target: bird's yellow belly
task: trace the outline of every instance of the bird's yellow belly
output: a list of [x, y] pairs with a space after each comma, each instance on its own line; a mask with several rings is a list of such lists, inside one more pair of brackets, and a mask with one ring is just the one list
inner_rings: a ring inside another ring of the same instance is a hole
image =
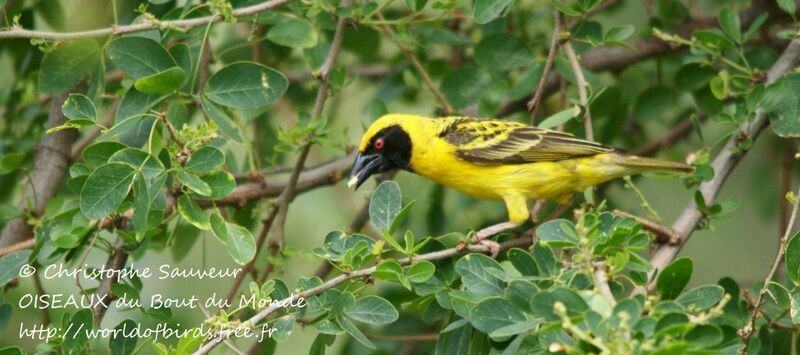
[[497, 200], [512, 196], [519, 196], [528, 199], [552, 199], [587, 188], [625, 174], [625, 169], [610, 162], [611, 156], [603, 154], [588, 158], [580, 158], [554, 162], [542, 162], [506, 165], [477, 165], [452, 158], [434, 159], [434, 163], [414, 168], [417, 173], [444, 185], [481, 199]]

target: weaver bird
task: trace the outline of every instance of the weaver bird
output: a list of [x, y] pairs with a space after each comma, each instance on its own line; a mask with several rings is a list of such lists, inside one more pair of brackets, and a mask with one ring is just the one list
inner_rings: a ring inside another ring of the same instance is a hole
[[567, 133], [534, 127], [515, 122], [492, 119], [485, 120], [468, 117], [450, 117], [434, 119], [417, 115], [389, 114], [377, 119], [362, 136], [347, 186], [357, 188], [373, 174], [403, 169], [480, 199], [504, 200], [510, 220], [478, 231], [474, 241], [483, 241], [487, 237], [515, 227], [525, 222], [529, 217], [527, 201], [533, 199], [550, 199], [565, 205], [570, 201], [574, 193], [616, 178], [646, 171], [660, 171], [684, 173], [693, 171], [693, 167], [685, 164], [628, 155], [612, 147], [577, 138]]

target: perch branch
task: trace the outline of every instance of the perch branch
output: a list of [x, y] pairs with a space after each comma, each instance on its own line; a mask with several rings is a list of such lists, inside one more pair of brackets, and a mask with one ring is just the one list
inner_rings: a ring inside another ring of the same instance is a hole
[[[718, 154], [711, 164], [715, 174], [711, 180], [701, 184], [699, 190], [707, 205], [712, 205], [717, 195], [725, 181], [742, 157], [746, 154], [746, 150], [736, 149], [738, 144], [744, 139], [755, 140], [760, 132], [769, 124], [766, 113], [759, 109], [751, 122], [746, 122], [739, 127], [740, 133], [735, 135], [729, 140]], [[692, 198], [673, 224], [671, 229], [675, 231], [679, 237], [677, 244], [663, 244], [654, 252], [651, 262], [653, 269], [647, 279], [656, 280], [656, 274], [673, 260], [704, 216]], [[793, 67], [800, 52], [800, 40], [796, 39], [791, 41], [778, 59], [767, 73], [767, 84], [772, 83]], [[650, 283], [649, 288], [654, 287], [654, 283]]]
[[[52, 40], [64, 40], [110, 36], [143, 31], [153, 29], [168, 29], [177, 28], [185, 30], [215, 22], [225, 19], [219, 14], [189, 19], [166, 21], [153, 21], [135, 24], [97, 29], [85, 31], [69, 32], [55, 32], [32, 30], [25, 29], [18, 27], [13, 27], [4, 31], [0, 31], [0, 39], [7, 38], [34, 38]], [[255, 14], [283, 5], [291, 1], [289, 0], [272, 0], [233, 10], [233, 16], [238, 18]]]

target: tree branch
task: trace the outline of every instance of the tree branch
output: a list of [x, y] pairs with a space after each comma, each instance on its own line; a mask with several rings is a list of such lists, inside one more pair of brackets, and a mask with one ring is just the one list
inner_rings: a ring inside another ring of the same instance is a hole
[[[317, 295], [346, 281], [371, 275], [376, 270], [376, 266], [356, 270], [349, 273], [343, 273], [320, 285], [288, 297], [265, 308], [249, 319], [244, 323], [257, 324], [279, 309], [281, 304], [291, 304], [301, 298], [306, 298]], [[467, 253], [490, 253], [490, 248], [482, 244], [473, 244], [462, 248], [456, 247], [420, 255], [415, 256], [413, 258], [404, 258], [397, 261], [402, 265], [409, 265], [411, 262], [440, 260]], [[220, 333], [198, 349], [193, 355], [200, 355], [209, 353], [216, 346], [228, 338], [229, 333]], [[500, 250], [506, 250], [515, 247], [524, 247], [528, 246], [532, 243], [532, 239], [526, 238], [517, 238], [500, 244]]]
[[[729, 140], [718, 154], [711, 164], [715, 174], [711, 180], [700, 185], [699, 190], [708, 206], [713, 204], [715, 198], [727, 178], [747, 151], [736, 149], [739, 143], [744, 139], [750, 139], [754, 141], [769, 122], [765, 113], [760, 109], [755, 112], [757, 116], [750, 122], [746, 122], [739, 127], [740, 133], [735, 135]], [[671, 227], [679, 235], [678, 243], [661, 245], [656, 251], [651, 259], [652, 268], [648, 280], [655, 280], [658, 273], [673, 260], [704, 216], [692, 199], [687, 205]], [[791, 69], [800, 54], [800, 40], [796, 39], [791, 41], [783, 53], [773, 65], [767, 73], [767, 84], [772, 83], [782, 75]], [[651, 283], [648, 289], [652, 289], [655, 284]]]
[[[120, 26], [114, 26], [106, 28], [85, 31], [69, 32], [64, 33], [23, 29], [15, 26], [8, 30], [0, 31], [0, 39], [7, 38], [33, 38], [53, 40], [64, 40], [110, 36], [143, 31], [153, 29], [171, 29], [175, 28], [186, 30], [211, 23], [220, 21], [224, 19], [220, 14], [216, 14], [207, 16], [189, 19], [167, 21], [149, 22]], [[243, 17], [259, 13], [288, 3], [291, 0], [270, 0], [262, 3], [233, 10], [233, 17]]]
[[[27, 187], [20, 200], [19, 208], [36, 216], [41, 215], [47, 202], [57, 193], [62, 184], [64, 175], [69, 165], [70, 160], [69, 151], [77, 133], [75, 129], [67, 129], [49, 134], [44, 133], [36, 148], [34, 168], [30, 174], [30, 180]], [[8, 221], [0, 234], [0, 248], [5, 248], [24, 240], [33, 237], [33, 231], [23, 216]], [[47, 128], [58, 127], [66, 121], [61, 109], [67, 97], [67, 93], [63, 93], [53, 97], [50, 106]]]

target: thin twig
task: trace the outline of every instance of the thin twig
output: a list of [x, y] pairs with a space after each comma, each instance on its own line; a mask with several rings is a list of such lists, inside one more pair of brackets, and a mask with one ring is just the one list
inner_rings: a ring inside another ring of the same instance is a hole
[[614, 210], [612, 214], [625, 218], [631, 218], [641, 225], [647, 230], [655, 234], [656, 240], [660, 243], [674, 244], [679, 242], [680, 238], [675, 231], [668, 227], [642, 217], [637, 216], [621, 210]]
[[[154, 29], [178, 29], [187, 30], [196, 27], [223, 20], [223, 16], [219, 14], [189, 19], [169, 21], [150, 21], [141, 23], [122, 26], [114, 26], [110, 27], [85, 31], [67, 32], [55, 32], [31, 30], [15, 27], [4, 31], [0, 31], [0, 39], [7, 38], [33, 38], [53, 40], [64, 40], [110, 36], [143, 31]], [[232, 15], [237, 18], [256, 14], [283, 5], [291, 1], [289, 0], [272, 0], [261, 3], [233, 10]]]
[[592, 265], [594, 270], [592, 274], [593, 274], [594, 284], [597, 291], [607, 299], [612, 306], [617, 303], [615, 298], [609, 286], [608, 282], [609, 280], [605, 265], [602, 263], [597, 263], [599, 264]]
[[560, 11], [554, 9], [554, 23], [550, 46], [543, 71], [533, 97], [527, 103], [527, 107], [530, 112], [530, 125], [536, 125], [536, 118], [544, 93], [545, 84], [547, 83], [549, 75], [554, 59], [559, 47], [562, 16]]
[[[425, 85], [431, 93], [433, 93], [439, 103], [443, 115], [448, 116], [455, 112], [455, 110], [449, 102], [444, 94], [436, 87], [427, 71], [418, 60], [412, 50], [398, 39], [390, 26], [384, 25], [382, 29], [401, 51], [417, 72], [422, 79]], [[377, 16], [383, 21], [384, 19], [382, 14], [378, 11]]]
[[400, 342], [407, 342], [430, 341], [436, 341], [439, 335], [438, 333], [418, 334], [401, 335], [379, 334], [366, 332], [365, 336], [370, 339], [379, 340], [393, 341]]
[[793, 203], [792, 212], [785, 231], [779, 241], [779, 245], [777, 254], [773, 262], [770, 270], [759, 293], [757, 301], [755, 302], [753, 310], [746, 325], [738, 331], [743, 343], [743, 347], [739, 351], [740, 354], [746, 354], [749, 346], [749, 340], [754, 333], [757, 319], [759, 318], [761, 306], [766, 302], [765, 297], [768, 292], [769, 284], [774, 277], [784, 257], [787, 242], [794, 226], [800, 204], [800, 187]]
[[590, 110], [588, 91], [589, 89], [589, 85], [585, 78], [576, 54], [572, 46], [570, 41], [566, 41], [563, 45], [564, 50], [574, 76], [576, 80], [576, 83], [579, 95], [579, 101], [584, 110], [583, 120], [586, 139], [590, 141], [594, 141]]
[[33, 248], [35, 244], [35, 239], [31, 238], [14, 244], [7, 247], [0, 248], [0, 257], [7, 255], [20, 250], [29, 249]]
[[[296, 294], [294, 294], [271, 305], [261, 310], [255, 315], [247, 320], [251, 324], [257, 324], [278, 310], [282, 304], [290, 304], [299, 300], [314, 296], [339, 285], [349, 280], [362, 278], [370, 275], [376, 270], [376, 266], [365, 268], [346, 273], [341, 274], [317, 286]], [[469, 252], [474, 253], [487, 253], [491, 252], [490, 248], [482, 244], [471, 244], [464, 247], [455, 247], [416, 256], [412, 257], [414, 262], [423, 261], [431, 261], [449, 258]], [[229, 336], [227, 333], [220, 333], [215, 336], [197, 350], [193, 355], [199, 355], [206, 354]], [[500, 250], [506, 250], [515, 247], [525, 247], [531, 245], [531, 239], [523, 238], [517, 238], [500, 244]], [[402, 265], [407, 265], [412, 262], [412, 258], [404, 258], [397, 261]]]

